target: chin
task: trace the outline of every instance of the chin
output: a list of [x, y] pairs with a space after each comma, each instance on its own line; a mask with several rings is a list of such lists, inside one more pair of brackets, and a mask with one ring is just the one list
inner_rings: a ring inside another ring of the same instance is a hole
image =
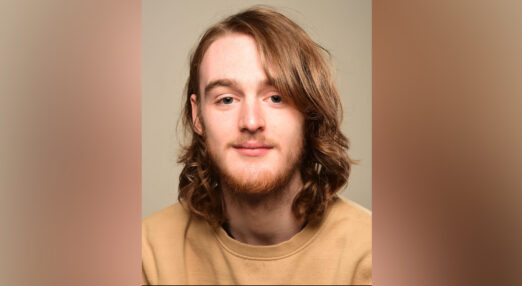
[[253, 195], [264, 195], [272, 193], [276, 190], [278, 190], [287, 185], [290, 178], [294, 170], [292, 169], [286, 170], [280, 167], [285, 165], [281, 161], [269, 156], [246, 158], [242, 156], [238, 157], [227, 154], [227, 156], [213, 156], [211, 151], [212, 164], [217, 167], [218, 175], [221, 179], [221, 183], [236, 194]]
[[278, 190], [287, 185], [290, 177], [284, 172], [275, 172], [264, 169], [264, 170], [253, 172], [231, 173], [223, 174], [224, 183], [237, 194], [254, 195], [266, 195]]
[[241, 173], [235, 172], [230, 172], [229, 175], [233, 180], [239, 183], [246, 185], [254, 185], [265, 184], [270, 181], [274, 179], [274, 174], [267, 170], [252, 170], [242, 169]]

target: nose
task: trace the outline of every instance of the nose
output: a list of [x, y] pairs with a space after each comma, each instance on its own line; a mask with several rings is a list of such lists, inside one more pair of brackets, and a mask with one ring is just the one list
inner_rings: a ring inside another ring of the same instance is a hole
[[251, 97], [252, 98], [246, 98], [241, 106], [239, 121], [239, 128], [241, 132], [246, 132], [253, 133], [265, 130], [265, 121], [262, 109], [261, 104], [258, 100]]

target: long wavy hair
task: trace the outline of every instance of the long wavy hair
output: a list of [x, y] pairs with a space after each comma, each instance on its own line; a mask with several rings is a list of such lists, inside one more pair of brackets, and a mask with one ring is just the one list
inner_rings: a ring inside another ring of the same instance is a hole
[[185, 89], [182, 122], [186, 141], [178, 160], [184, 167], [179, 178], [179, 194], [178, 199], [182, 205], [194, 214], [202, 217], [213, 225], [219, 225], [227, 221], [223, 196], [219, 183], [219, 175], [212, 166], [208, 149], [204, 137], [198, 134], [193, 123], [190, 99], [191, 94], [200, 95], [199, 84], [199, 69], [205, 52], [216, 39], [230, 33], [240, 33], [252, 36], [257, 44], [263, 67], [269, 81], [284, 97], [290, 97], [305, 118], [305, 147], [300, 170], [304, 185], [293, 201], [292, 210], [297, 218], [305, 218], [309, 223], [319, 220], [330, 202], [336, 197], [336, 193], [347, 183], [353, 161], [348, 157], [349, 140], [341, 133], [342, 106], [325, 58], [330, 56], [329, 52], [311, 39], [298, 25], [283, 15], [267, 7], [257, 6], [231, 16], [211, 27], [205, 32], [190, 59], [190, 73]]

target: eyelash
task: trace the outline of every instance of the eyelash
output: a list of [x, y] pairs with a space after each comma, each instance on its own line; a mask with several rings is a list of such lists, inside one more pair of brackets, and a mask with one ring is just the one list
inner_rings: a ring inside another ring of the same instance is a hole
[[230, 104], [234, 102], [233, 101], [228, 104], [226, 103], [224, 103], [225, 98], [226, 99], [230, 99], [234, 100], [234, 98], [232, 97], [224, 97], [218, 100], [218, 102], [219, 104], [228, 105]]
[[277, 95], [274, 95], [270, 96], [270, 99], [272, 99], [275, 97], [277, 97], [279, 101], [277, 102], [275, 102], [272, 100], [272, 102], [278, 104], [278, 103], [282, 103], [283, 101], [283, 100], [282, 96], [275, 94]]
[[[228, 105], [232, 104], [235, 99], [233, 97], [227, 96], [228, 97], [223, 97], [218, 100], [217, 101], [218, 104], [227, 105]], [[272, 95], [269, 97], [275, 105], [276, 104], [281, 104], [283, 101], [282, 97], [280, 95], [276, 94], [277, 95]], [[228, 103], [225, 103], [225, 100], [229, 100], [230, 98], [232, 101]], [[277, 98], [278, 101], [276, 102], [274, 102], [274, 98]]]

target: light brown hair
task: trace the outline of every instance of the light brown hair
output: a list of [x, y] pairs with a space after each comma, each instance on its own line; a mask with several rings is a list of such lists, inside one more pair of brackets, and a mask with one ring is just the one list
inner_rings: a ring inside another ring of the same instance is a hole
[[294, 200], [292, 207], [293, 212], [297, 218], [304, 217], [309, 223], [321, 218], [326, 208], [341, 188], [348, 180], [352, 162], [347, 153], [349, 142], [339, 129], [342, 118], [342, 106], [325, 58], [329, 53], [314, 41], [295, 23], [283, 15], [271, 9], [263, 7], [254, 7], [231, 16], [208, 29], [202, 37], [190, 60], [190, 72], [186, 87], [182, 118], [182, 122], [188, 141], [177, 161], [185, 165], [179, 177], [179, 201], [191, 212], [204, 218], [215, 226], [226, 222], [225, 207], [217, 173], [212, 166], [204, 137], [196, 133], [193, 125], [190, 98], [191, 94], [201, 95], [199, 88], [199, 69], [205, 52], [216, 39], [228, 33], [240, 33], [252, 36], [257, 44], [264, 70], [270, 83], [285, 97], [291, 98], [300, 112], [305, 116], [305, 149], [300, 170], [303, 181], [303, 187]]

